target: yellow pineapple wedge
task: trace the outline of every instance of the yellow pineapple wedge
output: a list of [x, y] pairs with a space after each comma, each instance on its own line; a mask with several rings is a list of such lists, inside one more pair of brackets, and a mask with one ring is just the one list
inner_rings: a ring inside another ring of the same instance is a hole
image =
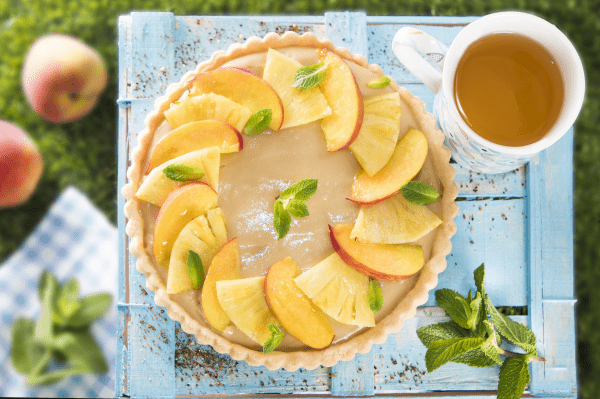
[[223, 212], [221, 208], [215, 208], [208, 210], [206, 216], [210, 225], [212, 232], [216, 238], [217, 242], [217, 245], [220, 249], [228, 240], [227, 233], [225, 224]]
[[355, 270], [346, 264], [337, 253], [333, 254], [293, 280], [297, 285], [315, 305], [328, 315], [340, 323], [365, 327], [375, 327], [374, 315], [369, 306], [368, 297], [369, 277]]
[[423, 205], [418, 205], [409, 202], [399, 193], [394, 196], [372, 205], [362, 205], [354, 227], [351, 233], [350, 237], [365, 243], [390, 244], [400, 244], [414, 242], [437, 227], [442, 223], [441, 219]]
[[281, 99], [284, 107], [284, 119], [281, 129], [302, 125], [318, 120], [332, 113], [319, 87], [304, 90], [292, 87], [295, 73], [302, 65], [297, 61], [287, 57], [275, 50], [269, 49], [263, 75], [263, 79], [273, 87]]
[[264, 293], [264, 276], [250, 278], [233, 280], [217, 281], [216, 285], [218, 301], [225, 313], [238, 329], [250, 338], [261, 345], [264, 345], [271, 333], [269, 329], [269, 324], [274, 324], [279, 327], [282, 326], [272, 313], [268, 306]]
[[400, 131], [400, 126], [401, 106], [400, 97], [398, 92], [393, 92], [364, 99], [364, 113], [363, 122], [358, 137], [349, 147], [352, 152], [367, 174], [372, 176], [384, 167], [391, 158], [397, 143]]
[[220, 159], [220, 151], [219, 147], [212, 147], [188, 153], [168, 161], [153, 169], [146, 177], [136, 193], [137, 198], [155, 205], [161, 206], [170, 193], [180, 186], [190, 182], [186, 181], [177, 181], [169, 179], [162, 171], [169, 165], [183, 164], [200, 168], [206, 173], [199, 181], [207, 183], [215, 192], [218, 192]]
[[187, 264], [187, 258], [190, 250], [196, 252], [200, 257], [204, 270], [205, 275], [214, 256], [220, 248], [219, 242], [211, 230], [207, 219], [203, 214], [188, 223], [179, 234], [173, 246], [170, 258], [167, 279], [167, 294], [173, 294], [193, 290], [193, 288]]
[[171, 104], [171, 107], [164, 112], [165, 118], [174, 129], [187, 123], [202, 120], [217, 120], [225, 122], [233, 126], [240, 132], [243, 130], [248, 120], [252, 115], [251, 111], [246, 107], [235, 102], [225, 97], [212, 93], [193, 96], [185, 95], [176, 103]]

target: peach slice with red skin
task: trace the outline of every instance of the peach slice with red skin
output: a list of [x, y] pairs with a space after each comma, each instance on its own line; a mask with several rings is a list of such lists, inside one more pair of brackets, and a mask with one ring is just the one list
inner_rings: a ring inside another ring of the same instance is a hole
[[388, 281], [396, 281], [408, 278], [417, 273], [424, 266], [424, 254], [421, 246], [406, 244], [367, 244], [359, 242], [351, 238], [352, 225], [338, 225], [334, 227], [329, 227], [332, 246], [344, 262], [356, 270], [373, 278]]
[[332, 110], [332, 114], [324, 117], [321, 122], [321, 127], [326, 139], [328, 152], [337, 151], [347, 147], [357, 138], [362, 125], [364, 110], [364, 105], [362, 95], [353, 73], [347, 63], [337, 54], [326, 49], [318, 50], [319, 62], [324, 62], [328, 67], [327, 77], [320, 84], [321, 90], [326, 99], [329, 106]]
[[311, 301], [294, 282], [294, 278], [300, 275], [300, 269], [289, 256], [270, 267], [265, 278], [265, 297], [271, 310], [287, 332], [306, 345], [315, 349], [321, 349], [330, 345], [334, 337], [334, 331], [325, 314], [317, 307]]
[[251, 72], [240, 68], [230, 67], [215, 70], [199, 74], [193, 79], [193, 87], [202, 93], [214, 93], [230, 99], [231, 100], [248, 108], [253, 114], [265, 108], [272, 110], [273, 114], [271, 123], [269, 127], [276, 131], [280, 129], [284, 119], [284, 109], [283, 104], [279, 96], [272, 86], [260, 77], [256, 76]]
[[172, 159], [191, 152], [212, 147], [218, 147], [221, 153], [228, 153], [241, 151], [243, 148], [243, 140], [242, 136], [236, 128], [222, 121], [214, 120], [204, 120], [187, 123], [171, 131], [161, 139], [157, 143], [150, 156], [149, 164], [146, 175], [158, 166]]
[[231, 321], [219, 303], [217, 293], [216, 285], [218, 281], [241, 279], [239, 247], [238, 239], [234, 238], [225, 244], [214, 257], [211, 263], [203, 285], [202, 294], [202, 307], [206, 318], [209, 324], [218, 331], [224, 331], [226, 327], [230, 325]]
[[428, 148], [427, 140], [423, 133], [411, 127], [406, 134], [400, 139], [389, 162], [378, 172], [371, 177], [363, 170], [359, 170], [355, 178], [352, 188], [352, 195], [348, 199], [356, 203], [363, 204], [373, 204], [390, 197], [399, 192], [402, 186], [407, 183], [415, 176], [419, 173], [426, 159]]
[[153, 242], [153, 252], [156, 263], [167, 268], [173, 246], [179, 234], [188, 223], [199, 216], [204, 215], [208, 210], [216, 207], [218, 195], [209, 185], [202, 182], [194, 182], [183, 185], [171, 192], [161, 207], [155, 223]]

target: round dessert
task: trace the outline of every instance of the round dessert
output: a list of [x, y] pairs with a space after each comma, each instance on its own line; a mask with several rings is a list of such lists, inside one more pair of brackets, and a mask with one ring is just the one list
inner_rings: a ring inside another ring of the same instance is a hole
[[[217, 53], [168, 88], [146, 119], [146, 129], [139, 134], [123, 194], [127, 201], [125, 208], [131, 253], [137, 257], [137, 269], [147, 276], [147, 287], [155, 292], [156, 304], [166, 307], [169, 317], [180, 322], [183, 330], [196, 336], [197, 341], [252, 365], [265, 365], [268, 369], [328, 366], [362, 353], [400, 329], [404, 320], [415, 315], [416, 307], [427, 301], [429, 291], [437, 285], [437, 275], [445, 269], [455, 224], [457, 190], [449, 150], [442, 145], [444, 137], [421, 101], [392, 80], [389, 86], [380, 67], [312, 35], [289, 32], [281, 36], [273, 33]], [[283, 332], [284, 337], [273, 352], [275, 345]], [[423, 198], [435, 201], [423, 205]]]

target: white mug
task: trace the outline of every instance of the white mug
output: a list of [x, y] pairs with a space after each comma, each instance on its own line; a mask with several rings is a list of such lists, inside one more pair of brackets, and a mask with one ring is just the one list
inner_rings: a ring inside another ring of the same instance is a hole
[[[464, 28], [456, 37], [449, 48], [431, 36], [415, 28], [407, 27], [400, 29], [393, 39], [392, 50], [401, 63], [418, 78], [435, 94], [434, 113], [441, 129], [445, 132], [446, 138], [445, 144], [451, 150], [453, 159], [458, 163], [476, 172], [491, 173], [503, 173], [519, 168], [539, 152], [556, 142], [567, 132], [577, 117], [583, 103], [585, 88], [585, 79], [582, 63], [573, 45], [559, 29], [545, 20], [530, 14], [518, 12], [501, 12], [488, 15], [476, 20]], [[545, 136], [535, 143], [518, 147], [499, 145], [481, 137], [470, 128], [460, 115], [454, 97], [454, 79], [458, 63], [467, 48], [474, 42], [487, 35], [508, 32], [523, 35], [541, 44], [554, 58], [562, 75], [565, 90], [563, 107], [555, 123]], [[426, 55], [440, 67], [442, 74], [421, 56]]]

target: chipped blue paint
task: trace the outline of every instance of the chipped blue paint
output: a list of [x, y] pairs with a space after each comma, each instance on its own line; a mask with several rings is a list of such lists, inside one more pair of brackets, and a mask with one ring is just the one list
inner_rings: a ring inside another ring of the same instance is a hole
[[[506, 174], [485, 176], [455, 165], [460, 209], [448, 267], [439, 277], [438, 288], [447, 287], [463, 293], [473, 286], [472, 271], [482, 262], [486, 263], [486, 288], [497, 306], [528, 306], [529, 316], [512, 318], [530, 326], [538, 337], [538, 350], [548, 361], [544, 364], [532, 364], [531, 392], [535, 397], [576, 398], [575, 332], [573, 286], [573, 239], [572, 176], [573, 134], [572, 129], [561, 141], [541, 154], [528, 167]], [[430, 397], [454, 397], [466, 392], [478, 395], [471, 398], [495, 398], [498, 368], [475, 369], [451, 363], [430, 374], [425, 373], [424, 350], [415, 333], [418, 327], [446, 320], [439, 308], [420, 308], [415, 318], [405, 321], [401, 331], [391, 335], [382, 345], [374, 345], [370, 352], [332, 367], [290, 372], [250, 366], [215, 353], [210, 347], [199, 345], [155, 305], [153, 293], [145, 290], [145, 277], [135, 269], [135, 258], [128, 253], [124, 218], [121, 211], [118, 218], [119, 236], [119, 323], [116, 389], [119, 396], [144, 397], [172, 397], [176, 395], [293, 394], [332, 394], [338, 396], [364, 396], [436, 392]], [[167, 85], [180, 79], [183, 74], [208, 58], [215, 51], [226, 49], [230, 44], [244, 42], [250, 35], [263, 36], [268, 32], [309, 31], [366, 56], [371, 63], [379, 64], [386, 73], [423, 100], [427, 109], [432, 110], [433, 95], [396, 60], [389, 47], [392, 37], [400, 27], [415, 25], [449, 45], [458, 32], [476, 17], [373, 17], [354, 12], [328, 13], [323, 16], [176, 16], [171, 13], [134, 13], [119, 18], [119, 44], [118, 207], [123, 210], [124, 200], [120, 193], [131, 152], [156, 97], [163, 94]], [[435, 306], [433, 292], [426, 305]], [[192, 360], [186, 363], [186, 353]]]

